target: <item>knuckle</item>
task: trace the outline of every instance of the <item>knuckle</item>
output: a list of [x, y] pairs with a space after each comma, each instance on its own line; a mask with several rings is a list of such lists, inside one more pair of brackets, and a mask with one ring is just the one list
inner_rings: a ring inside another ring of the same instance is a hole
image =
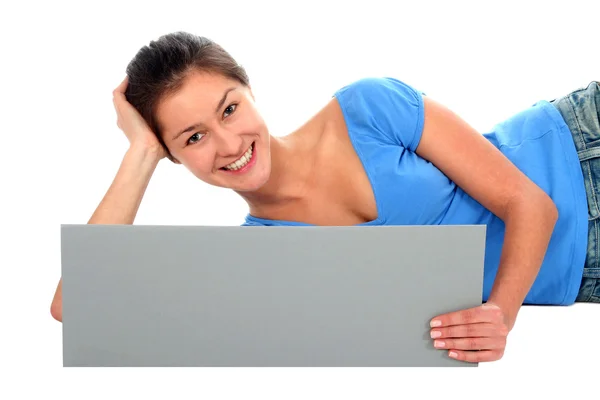
[[503, 315], [502, 310], [498, 308], [494, 308], [492, 311], [492, 316], [497, 320], [501, 319]]
[[460, 335], [460, 327], [449, 327], [448, 329], [447, 327], [445, 333], [447, 337], [459, 337]]
[[487, 347], [490, 351], [491, 350], [495, 351], [502, 348], [502, 344], [501, 341], [494, 339], [487, 341]]
[[471, 338], [467, 339], [467, 347], [470, 349], [478, 349], [479, 347], [478, 339], [474, 338]]
[[476, 334], [476, 328], [472, 325], [468, 325], [463, 328], [464, 330], [464, 335], [469, 337], [477, 335]]
[[473, 322], [475, 318], [474, 311], [472, 310], [465, 310], [463, 314], [463, 322], [469, 324]]
[[505, 337], [501, 337], [499, 343], [500, 341], [501, 348], [503, 349], [505, 348], [507, 343], [507, 339]]

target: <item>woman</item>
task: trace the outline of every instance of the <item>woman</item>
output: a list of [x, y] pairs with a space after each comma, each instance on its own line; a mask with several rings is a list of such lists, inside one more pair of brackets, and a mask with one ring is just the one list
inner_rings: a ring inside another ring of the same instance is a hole
[[[284, 137], [272, 137], [256, 108], [246, 72], [221, 47], [205, 38], [179, 32], [163, 36], [140, 50], [127, 69], [127, 78], [113, 91], [119, 126], [131, 142], [113, 183], [88, 223], [132, 224], [154, 169], [163, 157], [183, 165], [205, 183], [232, 189], [247, 201], [250, 210], [244, 225], [326, 225], [487, 224], [483, 305], [438, 316], [431, 321], [431, 336], [437, 348], [447, 350], [450, 357], [471, 362], [500, 360], [521, 304], [547, 304], [566, 305], [578, 301], [600, 301], [596, 221], [600, 213], [595, 182], [600, 144], [598, 109], [600, 90], [596, 82], [552, 103], [543, 101], [497, 125], [492, 133], [481, 135], [443, 106], [399, 80], [391, 78], [365, 78], [339, 89], [328, 104], [297, 130]], [[62, 298], [61, 279], [52, 306], [52, 316], [62, 321]]]

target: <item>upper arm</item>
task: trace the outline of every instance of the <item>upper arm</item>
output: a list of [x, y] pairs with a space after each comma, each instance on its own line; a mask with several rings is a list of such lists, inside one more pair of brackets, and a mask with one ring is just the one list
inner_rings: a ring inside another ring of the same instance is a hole
[[388, 77], [384, 78], [369, 77], [361, 79], [341, 89], [337, 94], [343, 100], [340, 104], [345, 104], [355, 125], [367, 127], [365, 131], [374, 133], [380, 139], [400, 146], [414, 152], [418, 144], [423, 126], [423, 102], [421, 93], [405, 83], [397, 79]]
[[360, 110], [361, 122], [366, 124], [391, 142], [417, 154], [431, 163], [469, 195], [501, 219], [505, 218], [512, 202], [518, 200], [541, 200], [551, 202], [550, 198], [507, 158], [487, 139], [449, 109], [403, 82], [393, 78], [369, 78], [358, 81], [351, 87], [348, 103], [353, 105], [356, 110]]
[[424, 96], [424, 123], [420, 141], [415, 153], [433, 164], [468, 194], [485, 207], [503, 220], [512, 201], [535, 195], [544, 195], [546, 194], [513, 164], [491, 143], [487, 139], [454, 113], [434, 100]]

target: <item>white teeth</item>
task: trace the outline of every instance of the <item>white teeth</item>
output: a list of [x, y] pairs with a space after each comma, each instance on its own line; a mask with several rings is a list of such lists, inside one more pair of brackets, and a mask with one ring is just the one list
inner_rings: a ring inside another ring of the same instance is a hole
[[230, 170], [235, 170], [239, 169], [243, 167], [251, 160], [252, 156], [252, 146], [250, 146], [250, 148], [239, 159], [228, 165], [223, 168]]

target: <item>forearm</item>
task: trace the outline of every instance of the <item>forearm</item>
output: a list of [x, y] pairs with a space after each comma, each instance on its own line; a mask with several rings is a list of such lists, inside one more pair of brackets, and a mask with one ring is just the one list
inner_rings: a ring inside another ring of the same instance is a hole
[[509, 330], [513, 328], [518, 312], [525, 298], [536, 278], [544, 258], [558, 215], [555, 205], [550, 198], [544, 195], [535, 195], [525, 200], [515, 201], [504, 219], [505, 227], [505, 237], [498, 271], [488, 301], [502, 307]]
[[[160, 159], [155, 152], [141, 148], [132, 148], [128, 150], [112, 183], [104, 197], [87, 224], [133, 224], [136, 215], [143, 197], [152, 175]], [[57, 321], [62, 321], [62, 277], [58, 284], [51, 306], [51, 314]]]
[[152, 175], [159, 161], [158, 157], [153, 153], [141, 148], [130, 148], [125, 155], [116, 176], [104, 197], [87, 224], [133, 224], [136, 215]]

